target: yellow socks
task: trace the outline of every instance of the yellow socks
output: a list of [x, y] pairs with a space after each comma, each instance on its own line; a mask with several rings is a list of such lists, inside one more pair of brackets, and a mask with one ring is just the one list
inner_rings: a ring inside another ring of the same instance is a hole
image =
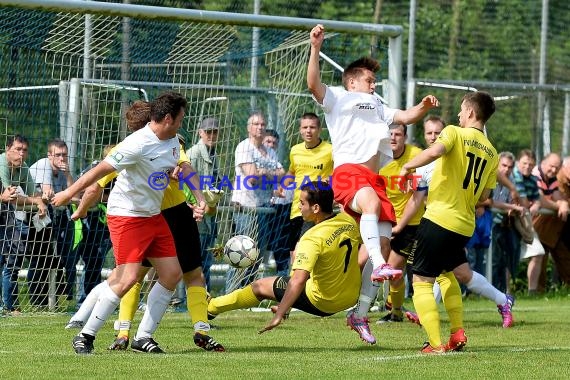
[[436, 280], [440, 286], [443, 302], [450, 320], [450, 327], [451, 333], [454, 333], [463, 327], [463, 309], [461, 291], [459, 284], [452, 271], [439, 276]]
[[232, 310], [247, 308], [257, 306], [260, 301], [253, 292], [252, 286], [250, 284], [244, 288], [236, 290], [226, 295], [218, 297], [212, 299], [208, 305], [208, 312], [215, 315]]
[[208, 305], [207, 300], [207, 293], [205, 288], [201, 286], [189, 286], [187, 289], [187, 309], [195, 329], [195, 331], [205, 335], [209, 329], [209, 326], [207, 316], [207, 309]]
[[131, 324], [138, 306], [139, 301], [140, 297], [141, 283], [137, 282], [131, 288], [122, 298], [120, 302], [118, 319], [119, 323], [119, 330], [118, 337], [124, 336], [129, 337], [130, 330]]
[[389, 299], [392, 304], [392, 314], [401, 317], [403, 316], [402, 307], [404, 302], [405, 294], [405, 285], [404, 281], [400, 281], [399, 285], [393, 286], [391, 281], [390, 283], [390, 288]]
[[440, 321], [438, 308], [434, 297], [433, 288], [433, 284], [429, 282], [414, 282], [413, 285], [414, 291], [413, 300], [414, 306], [421, 322], [428, 336], [429, 342], [432, 347], [437, 348], [441, 346]]

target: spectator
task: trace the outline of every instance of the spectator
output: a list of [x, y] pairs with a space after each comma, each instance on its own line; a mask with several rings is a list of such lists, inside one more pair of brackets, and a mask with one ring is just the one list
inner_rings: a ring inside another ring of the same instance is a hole
[[16, 208], [27, 211], [32, 206], [37, 207], [37, 216], [47, 224], [47, 207], [42, 200], [41, 193], [37, 192], [25, 161], [27, 157], [29, 144], [27, 139], [20, 135], [8, 138], [5, 153], [0, 154], [0, 173], [1, 193], [0, 216], [0, 235], [2, 239], [2, 297], [5, 309], [9, 312], [16, 312], [18, 308], [18, 274], [26, 255], [29, 257], [29, 267], [27, 275], [28, 289], [31, 305], [39, 307], [48, 307], [48, 286], [50, 268], [57, 268], [57, 261], [51, 250], [50, 240], [52, 231], [51, 226], [41, 229], [37, 229], [32, 221], [31, 212], [21, 211], [15, 212]]
[[[532, 174], [532, 170], [536, 162], [535, 154], [529, 149], [524, 149], [519, 152], [518, 158], [513, 171], [513, 180], [520, 198], [520, 203], [524, 208], [529, 209], [532, 216], [537, 215], [541, 205], [541, 198], [537, 182], [538, 178]], [[544, 255], [544, 250], [532, 250], [528, 249], [522, 258], [529, 259], [527, 268], [528, 292], [531, 295], [536, 295], [542, 260]]]
[[490, 208], [492, 202], [491, 198], [484, 201], [477, 204], [475, 214], [475, 228], [474, 233], [466, 245], [467, 252], [467, 256], [471, 269], [486, 277], [486, 258], [491, 241], [492, 215]]
[[537, 292], [543, 292], [546, 287], [546, 269], [549, 253], [555, 262], [556, 272], [563, 284], [570, 284], [570, 267], [569, 263], [570, 257], [568, 248], [564, 242], [563, 231], [567, 223], [568, 213], [568, 198], [564, 193], [560, 191], [560, 184], [558, 180], [558, 175], [562, 165], [562, 161], [559, 155], [555, 153], [550, 153], [544, 157], [540, 164], [535, 167], [532, 172], [538, 179], [538, 185], [541, 196], [541, 207], [547, 209], [554, 211], [556, 215], [547, 215], [541, 214], [534, 216], [533, 225], [538, 235], [540, 241], [546, 252], [543, 258], [537, 288]]
[[[522, 206], [513, 203], [510, 189], [498, 182], [493, 194], [493, 207], [504, 212], [497, 212], [493, 214], [492, 239], [492, 283], [499, 291], [510, 293], [510, 279], [517, 277], [517, 270], [520, 258], [520, 235], [514, 227], [513, 220], [517, 215], [526, 211]], [[498, 172], [507, 178], [511, 177], [515, 163], [515, 156], [510, 152], [500, 152], [499, 159]], [[507, 216], [502, 213], [507, 211]]]
[[[262, 144], [266, 129], [265, 117], [258, 112], [249, 116], [247, 124], [248, 138], [239, 143], [235, 150], [235, 168], [236, 176], [231, 200], [235, 210], [233, 214], [234, 234], [248, 235], [256, 241], [261, 252], [267, 248], [269, 235], [268, 226], [269, 216], [267, 211], [269, 207], [274, 188], [284, 173], [283, 167], [278, 161], [276, 153], [273, 149], [267, 148]], [[242, 279], [236, 278], [237, 270], [233, 268], [228, 269], [226, 281], [226, 293], [252, 282], [257, 272], [262, 256], [261, 254], [256, 264], [244, 271]]]
[[[293, 197], [293, 190], [286, 190], [279, 186], [274, 192], [271, 202], [271, 206], [274, 210], [273, 214], [269, 216], [270, 220], [268, 228], [269, 233], [268, 244], [268, 249], [272, 252], [276, 266], [276, 276], [285, 276], [289, 274], [290, 252], [287, 244], [288, 240], [288, 234], [290, 230], [289, 216], [291, 212]], [[279, 147], [280, 138], [278, 133], [274, 130], [266, 130], [266, 136], [264, 137], [263, 144], [266, 148], [272, 149], [277, 152]]]
[[[49, 142], [47, 148], [47, 157], [39, 160], [30, 166], [30, 174], [42, 196], [47, 199], [51, 199], [55, 193], [64, 190], [73, 184], [74, 179], [70, 171], [68, 156], [68, 148], [65, 142], [59, 139], [54, 139]], [[60, 284], [61, 290], [57, 293], [66, 295], [67, 300], [72, 300], [76, 281], [77, 250], [74, 247], [74, 224], [70, 217], [70, 207], [66, 205], [61, 207], [50, 207], [50, 216], [52, 220], [53, 236], [56, 243], [57, 254], [60, 258], [60, 262], [65, 270], [65, 284]]]
[[[200, 139], [198, 143], [188, 149], [186, 153], [195, 170], [198, 175], [211, 178], [210, 186], [216, 189], [219, 185], [220, 181], [218, 170], [218, 159], [216, 153], [216, 147], [219, 135], [219, 123], [217, 119], [213, 118], [206, 118], [201, 121], [198, 131]], [[207, 289], [211, 290], [210, 277], [210, 269], [213, 262], [213, 256], [210, 250], [214, 245], [217, 237], [217, 228], [215, 212], [215, 207], [214, 210], [208, 210], [202, 221], [198, 223], [201, 246], [202, 268]]]
[[[101, 282], [101, 273], [106, 255], [111, 247], [110, 237], [106, 220], [106, 205], [109, 194], [112, 188], [112, 182], [103, 189], [103, 193], [96, 203], [90, 207], [86, 213], [85, 218], [73, 222], [81, 227], [81, 237], [78, 244], [76, 248], [77, 254], [77, 261], [81, 258], [84, 264], [83, 269], [83, 281], [82, 292], [79, 298], [78, 304], [82, 303], [86, 296], [96, 286]], [[104, 147], [102, 158], [106, 157], [115, 145], [109, 145]], [[81, 172], [80, 176], [84, 174], [99, 163], [101, 161], [97, 160]], [[72, 205], [72, 209], [76, 210], [75, 205]]]

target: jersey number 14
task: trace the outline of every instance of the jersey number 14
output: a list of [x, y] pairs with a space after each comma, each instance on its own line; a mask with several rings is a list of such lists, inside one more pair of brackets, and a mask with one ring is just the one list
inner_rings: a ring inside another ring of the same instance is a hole
[[474, 194], [476, 194], [478, 189], [480, 185], [481, 178], [488, 161], [480, 157], [471, 152], [467, 152], [466, 156], [469, 160], [468, 167], [463, 182], [463, 189], [467, 189], [472, 179], [475, 184]]

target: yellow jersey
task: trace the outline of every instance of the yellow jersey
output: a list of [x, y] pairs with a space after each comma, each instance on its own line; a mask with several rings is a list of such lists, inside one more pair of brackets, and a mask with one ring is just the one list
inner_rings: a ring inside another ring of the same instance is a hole
[[358, 253], [361, 240], [358, 226], [353, 218], [345, 213], [340, 213], [310, 228], [301, 238], [297, 246], [295, 260], [292, 266], [292, 270], [302, 269], [308, 271], [310, 275], [305, 287], [306, 294], [313, 305], [320, 310], [326, 313], [335, 313], [346, 309], [355, 305], [358, 299], [361, 283], [361, 274], [358, 262]]
[[474, 128], [463, 128], [455, 126], [448, 126], [441, 133], [436, 142], [441, 143], [445, 146], [446, 153], [437, 160], [428, 191], [427, 207], [424, 217], [446, 229], [465, 236], [472, 236], [475, 226], [475, 205], [479, 199], [484, 189], [493, 189], [496, 185], [498, 162], [498, 154], [483, 132]]
[[299, 208], [300, 194], [300, 187], [305, 184], [319, 180], [329, 182], [333, 171], [332, 145], [325, 141], [321, 141], [321, 143], [315, 147], [310, 149], [306, 148], [304, 142], [293, 146], [290, 152], [290, 166], [289, 171], [293, 173], [295, 177], [294, 182], [294, 193], [290, 219], [301, 216]]
[[[179, 181], [170, 179], [170, 181], [166, 189], [165, 188], [163, 199], [161, 205], [161, 210], [167, 209], [178, 205], [181, 203], [187, 201], [184, 193], [179, 187]], [[111, 172], [96, 182], [103, 188], [115, 178], [118, 176], [118, 172]], [[181, 147], [180, 152], [180, 158], [178, 162], [180, 164], [184, 162], [190, 162], [184, 150]], [[115, 151], [115, 147], [108, 153], [111, 154]]]
[[[421, 149], [412, 145], [406, 144], [403, 154], [390, 162], [379, 171], [379, 173], [386, 181], [386, 192], [388, 197], [394, 208], [397, 220], [398, 222], [403, 214], [406, 205], [413, 193], [411, 192], [401, 192], [401, 186], [405, 186], [405, 180], [400, 178], [400, 173], [403, 165], [409, 161], [422, 151]], [[418, 225], [424, 213], [425, 209], [421, 206], [408, 224], [411, 225]]]

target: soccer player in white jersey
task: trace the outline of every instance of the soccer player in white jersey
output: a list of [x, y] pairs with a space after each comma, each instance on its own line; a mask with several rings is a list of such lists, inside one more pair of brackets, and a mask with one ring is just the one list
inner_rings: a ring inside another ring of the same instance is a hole
[[[136, 351], [155, 353], [164, 353], [152, 337], [169, 303], [174, 290], [182, 275], [172, 235], [160, 209], [164, 191], [168, 184], [169, 174], [179, 163], [180, 146], [176, 134], [182, 122], [187, 104], [186, 99], [179, 94], [170, 92], [159, 96], [151, 105], [151, 123], [128, 136], [117, 147], [115, 152], [81, 177], [69, 188], [56, 194], [52, 202], [56, 206], [68, 203], [72, 196], [114, 170], [120, 173], [108, 200], [108, 223], [116, 264], [116, 275], [107, 281], [108, 287], [101, 291], [97, 302], [86, 324], [72, 342], [75, 352], [79, 354], [90, 354], [93, 350], [93, 343], [96, 334], [116, 308], [122, 296], [135, 284], [142, 260], [147, 258], [157, 271], [158, 280], [149, 293], [146, 310], [130, 348]], [[206, 204], [201, 204], [194, 212], [201, 213]]]
[[385, 107], [374, 93], [376, 82], [375, 73], [379, 68], [378, 62], [371, 58], [365, 57], [351, 63], [345, 70], [342, 78], [344, 89], [329, 87], [321, 82], [320, 72], [319, 55], [324, 38], [324, 27], [318, 24], [310, 32], [311, 49], [307, 72], [308, 87], [317, 103], [322, 106], [333, 148], [334, 169], [332, 183], [336, 201], [343, 205], [344, 209], [359, 221], [361, 236], [371, 259], [364, 265], [361, 294], [356, 309], [348, 314], [347, 323], [367, 343], [374, 344], [376, 340], [369, 330], [367, 312], [377, 293], [377, 284], [372, 283], [401, 277], [403, 271], [394, 269], [386, 264], [390, 251], [391, 226], [395, 223], [395, 212], [386, 195], [386, 183], [378, 173], [380, 168], [392, 159], [392, 154], [388, 125], [393, 123], [402, 124], [409, 124], [421, 119], [426, 112], [440, 104], [433, 95], [426, 96], [418, 105], [406, 110], [401, 110]]

